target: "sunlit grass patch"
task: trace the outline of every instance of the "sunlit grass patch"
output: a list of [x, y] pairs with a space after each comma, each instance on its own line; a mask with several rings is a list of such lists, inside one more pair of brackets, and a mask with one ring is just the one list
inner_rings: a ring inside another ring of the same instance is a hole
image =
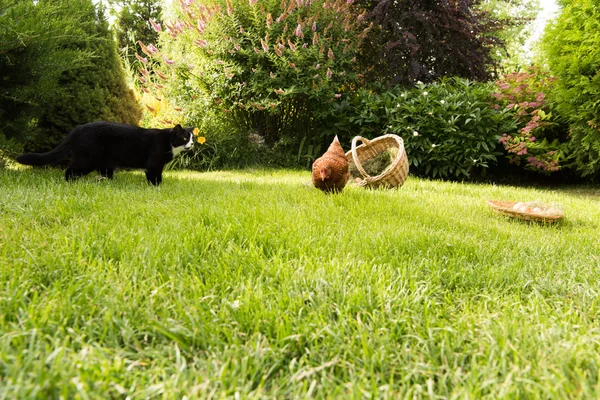
[[[599, 332], [597, 325], [600, 257], [598, 187], [531, 188], [430, 181], [410, 177], [399, 191], [371, 191], [351, 186], [338, 195], [326, 195], [310, 186], [309, 171], [167, 172], [160, 188], [148, 185], [142, 172], [120, 172], [111, 180], [98, 181], [92, 176], [67, 184], [60, 170], [0, 171], [0, 393], [8, 398], [89, 397], [173, 398], [184, 397], [293, 397], [438, 396], [462, 398], [534, 397], [581, 398], [598, 396]], [[492, 214], [486, 199], [535, 200], [562, 205], [566, 221], [555, 226], [522, 223]]]

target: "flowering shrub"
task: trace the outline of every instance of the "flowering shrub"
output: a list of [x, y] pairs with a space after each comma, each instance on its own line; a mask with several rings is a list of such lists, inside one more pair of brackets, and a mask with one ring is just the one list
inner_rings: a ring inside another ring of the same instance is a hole
[[526, 169], [547, 174], [557, 171], [561, 168], [560, 162], [564, 157], [564, 147], [559, 140], [560, 132], [560, 126], [551, 110], [552, 105], [548, 98], [547, 94], [555, 78], [535, 67], [531, 67], [527, 72], [513, 73], [509, 74], [496, 83], [497, 92], [492, 94], [496, 109], [503, 108], [510, 111], [517, 124], [517, 132], [505, 132], [499, 140], [506, 150], [509, 161], [518, 165], [523, 165]]
[[300, 157], [313, 158], [332, 138], [323, 136], [322, 126], [328, 124], [333, 112], [332, 103], [338, 102], [358, 84], [360, 76], [355, 73], [356, 53], [368, 29], [349, 0], [265, 0], [217, 0], [213, 2], [186, 0], [179, 0], [172, 11], [176, 18], [163, 22], [152, 21], [154, 28], [163, 33], [160, 48], [150, 44], [139, 43], [144, 54], [137, 54], [141, 64], [139, 80], [144, 91], [150, 92], [161, 98], [166, 96], [175, 100], [183, 113], [194, 113], [195, 104], [203, 103], [222, 112], [223, 118], [228, 118], [241, 134], [256, 133], [270, 146], [278, 146], [285, 150], [297, 149]]
[[513, 126], [506, 112], [490, 108], [488, 101], [492, 88], [490, 84], [478, 83], [464, 79], [454, 78], [425, 85], [417, 84], [416, 88], [407, 92], [400, 93], [395, 107], [390, 112], [390, 123], [388, 130], [404, 137], [405, 147], [411, 163], [417, 171], [433, 177], [450, 178], [470, 177], [485, 174], [486, 169], [495, 164], [500, 153], [497, 145], [500, 134]]
[[338, 127], [348, 132], [344, 138], [356, 135], [372, 138], [387, 133], [393, 133], [402, 136], [410, 165], [411, 172], [436, 178], [453, 179], [468, 178], [485, 174], [485, 171], [497, 161], [497, 156], [501, 155], [498, 141], [502, 133], [515, 128], [515, 124], [507, 110], [494, 110], [489, 105], [489, 99], [494, 85], [455, 78], [428, 84], [418, 83], [415, 88], [408, 90], [399, 87], [379, 94], [363, 89], [336, 114], [339, 120]]

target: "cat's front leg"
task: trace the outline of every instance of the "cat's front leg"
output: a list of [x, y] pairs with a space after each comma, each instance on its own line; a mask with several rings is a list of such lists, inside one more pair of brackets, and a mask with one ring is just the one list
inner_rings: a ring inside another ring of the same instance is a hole
[[158, 186], [162, 181], [162, 169], [148, 169], [146, 172], [146, 176], [148, 181], [152, 184], [156, 186]]

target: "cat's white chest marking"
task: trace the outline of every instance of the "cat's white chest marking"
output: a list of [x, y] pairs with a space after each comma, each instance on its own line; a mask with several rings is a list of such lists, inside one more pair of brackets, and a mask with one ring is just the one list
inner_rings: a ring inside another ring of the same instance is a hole
[[172, 147], [173, 156], [175, 157], [177, 155], [184, 150], [192, 148], [194, 143], [193, 142], [193, 136], [190, 136], [190, 140], [184, 145], [175, 147]]

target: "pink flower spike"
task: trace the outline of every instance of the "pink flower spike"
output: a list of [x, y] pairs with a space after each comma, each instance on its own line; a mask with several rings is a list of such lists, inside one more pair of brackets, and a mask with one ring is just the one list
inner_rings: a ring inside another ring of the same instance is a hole
[[165, 63], [167, 63], [169, 65], [173, 65], [174, 63], [174, 61], [170, 60], [165, 57], [164, 59]]
[[159, 51], [158, 50], [153, 44], [149, 44], [147, 47], [150, 51], [153, 55], [154, 54]]
[[317, 28], [316, 22], [313, 22], [312, 29], [313, 32], [316, 32]]
[[328, 68], [327, 71], [326, 75], [329, 80], [331, 78], [333, 74], [330, 68]]
[[156, 32], [161, 32], [162, 29], [160, 24], [156, 23], [151, 17], [149, 20], [153, 28]]
[[328, 58], [332, 60], [334, 60], [335, 59], [334, 54], [331, 48], [329, 48], [328, 51]]
[[136, 58], [143, 63], [146, 64], [148, 63], [148, 60], [146, 58], [142, 57], [138, 54], [136, 52]]
[[297, 29], [296, 27], [295, 35], [298, 37], [304, 38], [304, 35], [302, 31], [302, 27], [301, 24], [298, 24]]
[[251, 6], [256, 5], [256, 4], [258, 0], [249, 0], [249, 3]]
[[208, 44], [209, 43], [205, 40], [201, 39], [197, 39], [193, 42], [197, 45], [202, 48], [205, 48]]
[[335, 94], [334, 97], [339, 99], [340, 98], [342, 97], [342, 94]]
[[535, 141], [536, 138], [533, 136], [529, 139], [531, 143], [532, 142]]

